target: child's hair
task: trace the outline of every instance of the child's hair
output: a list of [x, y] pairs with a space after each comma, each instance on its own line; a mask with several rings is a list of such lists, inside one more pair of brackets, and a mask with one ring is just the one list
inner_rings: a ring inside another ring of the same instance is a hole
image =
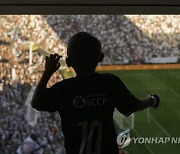
[[95, 69], [99, 61], [99, 56], [101, 52], [101, 43], [97, 38], [86, 32], [79, 32], [71, 37], [68, 43], [67, 52], [68, 58], [69, 58], [71, 62], [73, 67], [76, 69], [82, 70], [91, 69]]

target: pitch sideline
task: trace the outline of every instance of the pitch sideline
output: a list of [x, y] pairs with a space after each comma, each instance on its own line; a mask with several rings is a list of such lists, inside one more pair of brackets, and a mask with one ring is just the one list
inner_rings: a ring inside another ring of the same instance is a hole
[[111, 71], [116, 70], [114, 71], [119, 70], [152, 70], [167, 69], [180, 69], [180, 64], [139, 64], [135, 65], [98, 65], [96, 70], [99, 71]]

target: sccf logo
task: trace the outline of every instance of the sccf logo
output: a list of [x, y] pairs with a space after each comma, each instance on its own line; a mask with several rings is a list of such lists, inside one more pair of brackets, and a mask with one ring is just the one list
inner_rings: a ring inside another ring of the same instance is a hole
[[86, 104], [86, 100], [83, 96], [79, 95], [80, 96], [76, 96], [73, 100], [73, 105], [77, 108], [83, 108], [85, 105]]

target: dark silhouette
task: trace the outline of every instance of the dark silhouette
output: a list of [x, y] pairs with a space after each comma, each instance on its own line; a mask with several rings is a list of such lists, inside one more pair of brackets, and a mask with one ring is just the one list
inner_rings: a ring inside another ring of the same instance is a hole
[[60, 66], [59, 60], [62, 57], [57, 54], [52, 54], [48, 57], [46, 56], [45, 70], [35, 90], [32, 100], [32, 107], [40, 111], [47, 111], [51, 112], [58, 111], [61, 117], [62, 125], [62, 129], [64, 134], [66, 154], [88, 154], [92, 153], [97, 154], [118, 154], [118, 146], [116, 142], [116, 134], [113, 122], [113, 114], [115, 107], [121, 113], [128, 116], [134, 112], [142, 110], [151, 107], [156, 109], [159, 105], [159, 97], [154, 94], [145, 99], [140, 99], [136, 97], [129, 91], [121, 80], [115, 75], [107, 73], [96, 73], [95, 71], [97, 64], [103, 60], [104, 55], [101, 50], [101, 42], [96, 38], [90, 34], [85, 32], [79, 32], [72, 37], [68, 42], [66, 63], [69, 67], [73, 67], [77, 75], [76, 77], [75, 77], [58, 82], [48, 89], [46, 86], [53, 73], [57, 71]]

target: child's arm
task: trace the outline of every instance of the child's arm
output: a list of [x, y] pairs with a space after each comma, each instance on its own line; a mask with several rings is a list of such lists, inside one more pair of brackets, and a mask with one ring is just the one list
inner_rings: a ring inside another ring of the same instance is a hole
[[42, 76], [34, 92], [31, 103], [32, 107], [36, 107], [36, 98], [46, 87], [49, 80], [53, 74], [54, 73], [57, 71], [60, 66], [59, 60], [62, 56], [57, 55], [59, 54], [52, 54], [48, 57], [49, 56], [46, 56], [45, 71], [44, 71]]
[[151, 107], [155, 109], [158, 108], [160, 100], [159, 96], [155, 94], [153, 94], [149, 95], [149, 97], [144, 99], [140, 99], [134, 96], [128, 89], [124, 84], [118, 77], [114, 76], [115, 77], [114, 79], [115, 83], [116, 81], [117, 89], [115, 89], [116, 102], [123, 102], [121, 103], [116, 103], [116, 107], [120, 113], [121, 113], [126, 116], [128, 116], [132, 114], [134, 112], [140, 111], [145, 109], [149, 107]]
[[155, 109], [158, 108], [160, 100], [159, 96], [154, 94], [150, 95], [147, 99], [138, 99], [137, 105], [135, 111], [136, 113], [136, 111], [140, 111], [149, 107], [151, 107]]

